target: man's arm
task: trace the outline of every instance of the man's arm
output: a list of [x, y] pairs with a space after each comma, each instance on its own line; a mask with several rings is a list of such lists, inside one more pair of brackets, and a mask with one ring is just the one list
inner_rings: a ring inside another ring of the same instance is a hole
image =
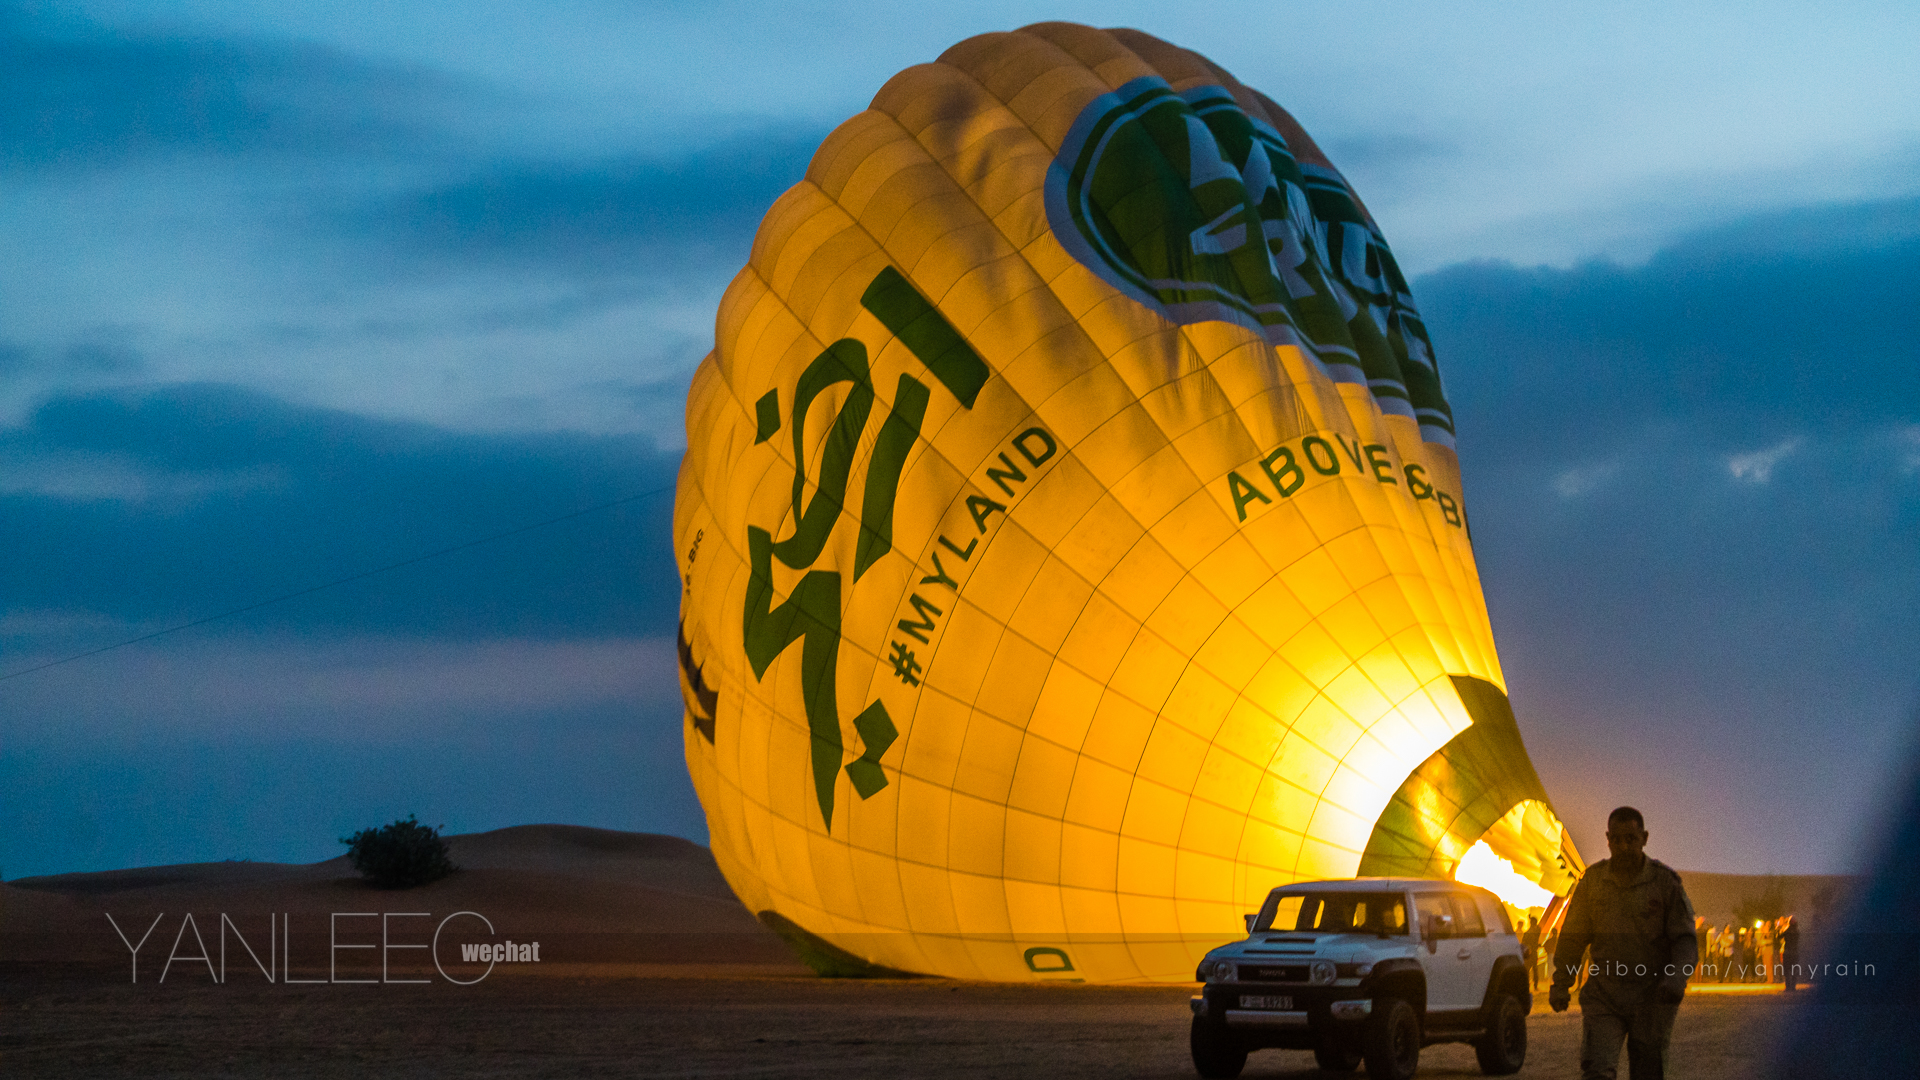
[[1549, 1003], [1555, 1012], [1565, 1010], [1570, 1000], [1570, 991], [1593, 935], [1589, 907], [1585, 899], [1586, 885], [1584, 880], [1577, 884], [1570, 898], [1554, 951]]
[[1661, 980], [1661, 996], [1671, 1002], [1677, 1002], [1684, 994], [1689, 976], [1700, 961], [1695, 926], [1695, 914], [1679, 875], [1672, 873], [1671, 892], [1667, 906], [1665, 931], [1669, 941], [1669, 972]]

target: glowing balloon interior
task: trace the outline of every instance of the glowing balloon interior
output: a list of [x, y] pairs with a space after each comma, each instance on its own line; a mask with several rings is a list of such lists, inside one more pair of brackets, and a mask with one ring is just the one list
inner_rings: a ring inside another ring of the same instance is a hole
[[1274, 886], [1302, 878], [1469, 873], [1563, 894], [1580, 867], [1527, 757], [1506, 698], [1470, 543], [1450, 415], [1429, 337], [1385, 241], [1353, 191], [1289, 115], [1201, 57], [1139, 33], [1047, 24], [971, 39], [893, 79], [819, 148], [805, 179], [773, 204], [717, 315], [715, 347], [694, 378], [674, 525], [684, 576], [681, 649], [688, 761], [719, 865], [740, 897], [823, 967], [878, 967], [983, 979], [1183, 980]]

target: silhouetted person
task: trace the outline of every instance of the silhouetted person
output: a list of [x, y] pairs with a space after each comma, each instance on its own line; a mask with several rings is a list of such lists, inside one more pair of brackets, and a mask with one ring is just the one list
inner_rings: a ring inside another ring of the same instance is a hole
[[1606, 835], [1610, 857], [1590, 867], [1572, 894], [1555, 951], [1550, 1006], [1556, 1013], [1568, 1009], [1571, 987], [1584, 962], [1587, 977], [1580, 994], [1583, 1023], [1581, 1062], [1583, 1080], [1614, 1080], [1622, 1041], [1626, 1041], [1631, 1080], [1663, 1080], [1665, 1057], [1679, 1003], [1698, 960], [1693, 909], [1678, 874], [1643, 853], [1648, 834], [1639, 810], [1622, 806], [1609, 815]]
[[1796, 967], [1800, 958], [1800, 950], [1799, 946], [1800, 932], [1796, 919], [1789, 915], [1785, 927], [1780, 934], [1781, 958], [1785, 991], [1791, 992], [1796, 990], [1798, 981]]
[[1522, 948], [1529, 975], [1530, 990], [1537, 989], [1535, 984], [1538, 965], [1540, 934], [1538, 917], [1530, 916], [1528, 927], [1522, 939]]
[[1697, 955], [1695, 978], [1703, 980], [1708, 977], [1712, 953], [1710, 947], [1710, 930], [1704, 917], [1696, 916], [1695, 923], [1696, 957]]

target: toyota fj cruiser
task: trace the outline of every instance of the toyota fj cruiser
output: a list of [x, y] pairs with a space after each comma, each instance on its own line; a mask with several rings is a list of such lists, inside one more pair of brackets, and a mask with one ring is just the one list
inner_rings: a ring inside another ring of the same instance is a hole
[[1472, 1043], [1484, 1073], [1510, 1075], [1525, 1064], [1526, 1018], [1533, 1002], [1521, 948], [1498, 898], [1484, 889], [1444, 880], [1363, 878], [1290, 884], [1271, 891], [1258, 914], [1246, 916], [1249, 937], [1209, 952], [1196, 971], [1204, 993], [1192, 999], [1191, 1049], [1197, 1071], [1206, 1078], [1235, 1078], [1254, 1048], [1312, 1049], [1322, 1070], [1350, 1074], [1364, 1062], [1373, 1080], [1405, 1080], [1415, 1075], [1422, 1046], [1445, 1042]]

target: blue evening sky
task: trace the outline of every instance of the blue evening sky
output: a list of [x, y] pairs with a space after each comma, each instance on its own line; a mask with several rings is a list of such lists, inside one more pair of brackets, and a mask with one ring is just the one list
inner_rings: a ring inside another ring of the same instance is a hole
[[459, 832], [546, 820], [705, 837], [681, 758], [668, 495], [654, 496], [54, 669], [6, 677], [45, 662], [671, 483], [678, 459], [685, 383], [712, 339], [713, 310], [769, 202], [801, 175], [813, 147], [895, 73], [972, 34], [1052, 18], [1137, 27], [1205, 53], [1294, 112], [1356, 185], [1415, 281], [1456, 410], [1478, 554], [1513, 700], [1540, 773], [1591, 856], [1608, 807], [1630, 801], [1647, 811], [1654, 855], [1683, 868], [1743, 872], [1848, 870], [1910, 742], [1920, 696], [1920, 69], [1912, 5], [1624, 4], [1589, 10], [1526, 4], [752, 5], [565, 1], [319, 3], [0, 3], [0, 874], [30, 874], [236, 857], [307, 861], [337, 854], [336, 836], [410, 812]]

